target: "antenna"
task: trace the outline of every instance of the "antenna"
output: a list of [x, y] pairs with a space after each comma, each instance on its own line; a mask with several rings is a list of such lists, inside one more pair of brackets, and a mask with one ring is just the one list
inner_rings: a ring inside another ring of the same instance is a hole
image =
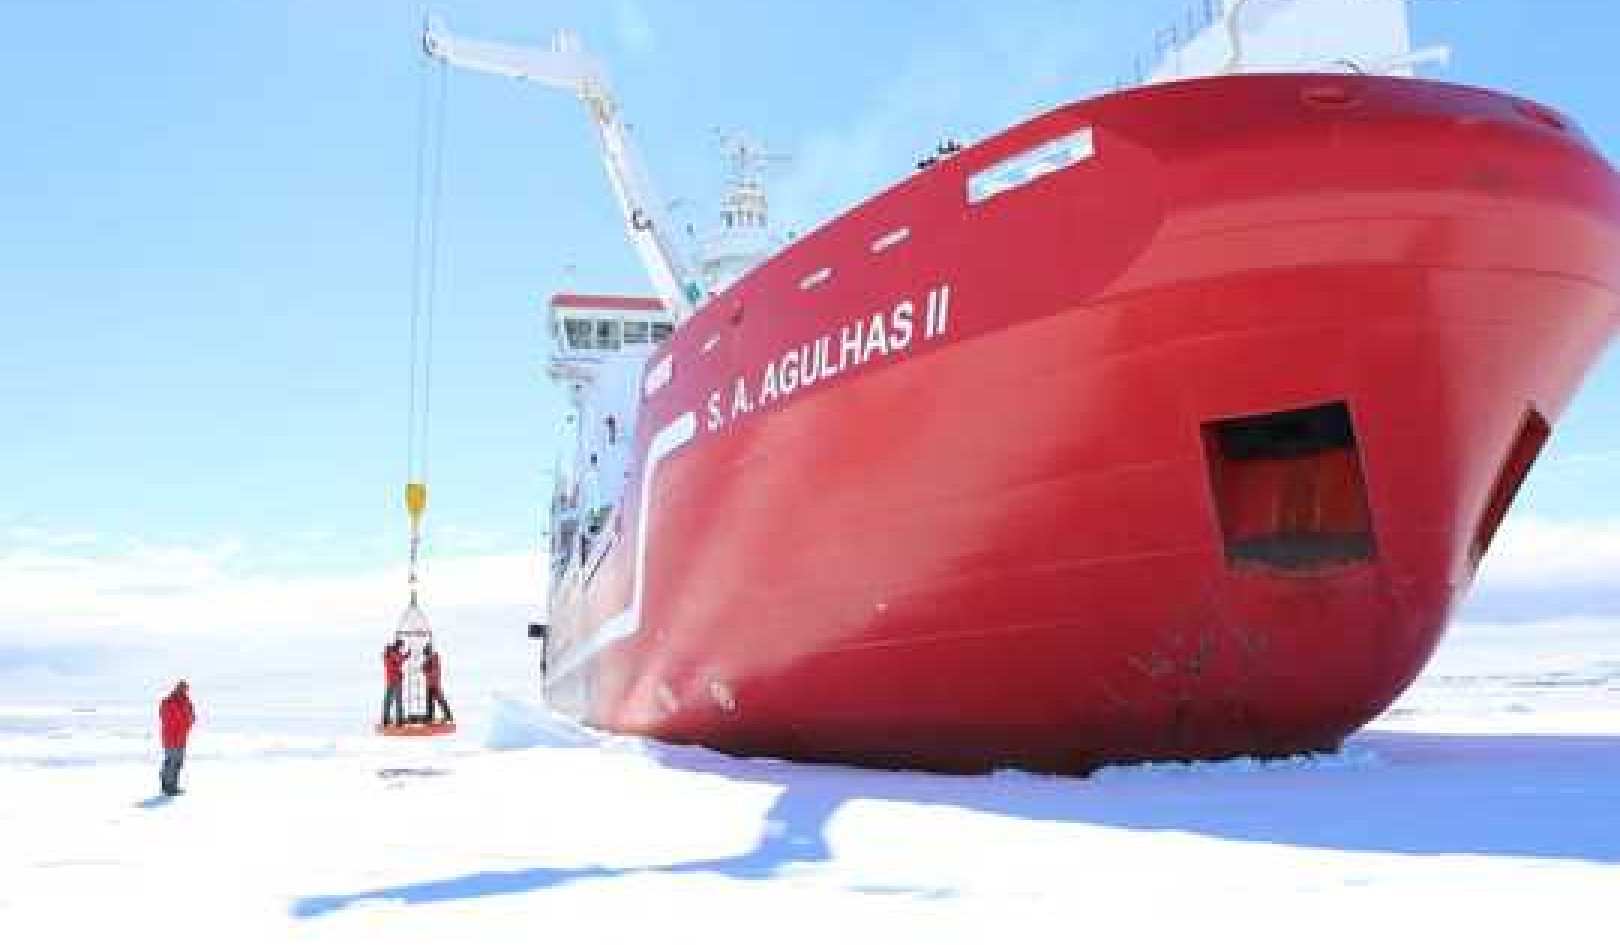
[[720, 206], [718, 226], [705, 236], [700, 246], [700, 267], [709, 290], [717, 294], [776, 250], [780, 243], [771, 227], [768, 198], [764, 183], [767, 172], [791, 161], [787, 155], [770, 151], [755, 138], [742, 132], [729, 132], [715, 129], [714, 133], [726, 168], [727, 179]]
[[728, 166], [728, 185], [733, 186], [761, 181], [765, 173], [777, 167], [791, 163], [791, 157], [785, 154], [767, 150], [757, 139], [743, 132], [734, 132], [715, 129], [715, 133], [721, 153]]

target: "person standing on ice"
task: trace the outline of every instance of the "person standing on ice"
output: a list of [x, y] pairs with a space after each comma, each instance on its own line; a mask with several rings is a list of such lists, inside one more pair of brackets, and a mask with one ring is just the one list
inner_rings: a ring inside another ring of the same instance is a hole
[[442, 690], [442, 669], [439, 655], [429, 642], [424, 649], [423, 672], [426, 686], [427, 698], [427, 722], [432, 723], [436, 706], [443, 708], [445, 722], [453, 722], [453, 716]]
[[402, 693], [404, 664], [410, 655], [410, 651], [403, 648], [403, 642], [397, 638], [383, 650], [382, 655], [385, 677], [385, 689], [382, 712], [382, 724], [386, 726], [392, 724], [403, 724], [405, 720]]
[[168, 696], [160, 701], [159, 712], [164, 758], [160, 774], [161, 790], [164, 795], [171, 796], [183, 793], [178, 784], [179, 773], [183, 765], [187, 738], [195, 720], [194, 708], [189, 696], [189, 687], [187, 681], [183, 679], [177, 682]]

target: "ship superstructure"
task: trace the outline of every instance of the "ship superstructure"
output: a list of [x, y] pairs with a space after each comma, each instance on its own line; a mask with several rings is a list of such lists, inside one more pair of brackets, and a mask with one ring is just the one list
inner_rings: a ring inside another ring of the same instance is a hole
[[673, 320], [659, 301], [650, 298], [564, 293], [551, 297], [546, 313], [551, 351], [546, 366], [546, 375], [566, 393], [567, 410], [558, 443], [551, 510], [551, 554], [553, 586], [560, 586], [609, 544], [628, 473], [639, 400], [639, 385], [648, 355], [673, 333]]

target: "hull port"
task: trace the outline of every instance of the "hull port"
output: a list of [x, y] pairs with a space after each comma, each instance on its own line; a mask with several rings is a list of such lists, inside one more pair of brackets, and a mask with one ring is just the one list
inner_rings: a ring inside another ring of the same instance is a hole
[[1550, 427], [1538, 411], [1530, 408], [1504, 460], [1475, 533], [1470, 551], [1475, 567], [1487, 551], [1502, 521], [1550, 434]]
[[1214, 421], [1204, 425], [1206, 457], [1228, 563], [1301, 571], [1366, 560], [1376, 555], [1364, 478], [1352, 420], [1346, 405], [1340, 402], [1300, 409]]

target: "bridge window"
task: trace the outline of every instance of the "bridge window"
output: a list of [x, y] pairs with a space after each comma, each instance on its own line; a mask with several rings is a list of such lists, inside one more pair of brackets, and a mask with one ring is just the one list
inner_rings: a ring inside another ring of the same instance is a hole
[[572, 348], [587, 348], [591, 346], [592, 334], [592, 326], [590, 321], [586, 319], [569, 318], [564, 321], [565, 337], [568, 346]]
[[653, 342], [657, 343], [666, 339], [672, 334], [673, 328], [670, 324], [664, 323], [653, 323], [651, 326], [651, 337]]
[[625, 345], [636, 344], [644, 344], [648, 342], [649, 336], [648, 323], [641, 321], [625, 321], [623, 325], [623, 341]]

